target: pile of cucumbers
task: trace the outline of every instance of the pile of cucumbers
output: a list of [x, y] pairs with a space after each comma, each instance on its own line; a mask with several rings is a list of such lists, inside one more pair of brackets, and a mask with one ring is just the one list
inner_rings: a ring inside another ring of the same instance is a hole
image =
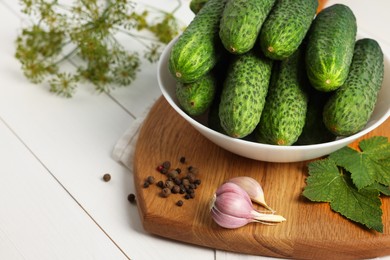
[[276, 145], [302, 145], [322, 143], [334, 140], [338, 136], [348, 136], [356, 133], [365, 127], [374, 109], [379, 91], [382, 85], [384, 70], [384, 58], [380, 45], [373, 39], [367, 38], [356, 40], [357, 28], [356, 17], [348, 6], [341, 4], [335, 4], [324, 9], [317, 14], [318, 0], [192, 0], [190, 7], [195, 14], [194, 18], [172, 47], [169, 59], [169, 69], [176, 82], [176, 96], [182, 109], [192, 117], [208, 113], [208, 127], [235, 138], [243, 138], [258, 142]]

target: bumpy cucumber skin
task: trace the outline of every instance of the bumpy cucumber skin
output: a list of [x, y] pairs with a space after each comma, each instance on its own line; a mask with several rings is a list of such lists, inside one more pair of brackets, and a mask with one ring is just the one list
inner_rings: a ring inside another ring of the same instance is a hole
[[313, 87], [318, 90], [327, 92], [335, 90], [341, 86], [346, 80], [352, 59], [357, 30], [356, 18], [350, 8], [341, 4], [335, 4], [322, 10], [315, 18], [308, 33], [308, 41], [306, 53], [306, 66], [307, 74]]
[[286, 58], [293, 54], [299, 47], [308, 31], [316, 13], [318, 5], [318, 0], [278, 0], [275, 4], [263, 25], [261, 30], [259, 39], [262, 50], [267, 57], [278, 60], [281, 60]]
[[261, 119], [255, 131], [257, 141], [263, 143], [288, 146], [294, 144], [302, 132], [305, 122], [308, 101], [307, 92], [308, 87], [305, 83], [305, 72], [303, 66], [304, 62], [301, 49], [299, 49], [288, 58], [278, 63], [278, 69], [273, 69], [273, 82], [269, 89]]
[[220, 19], [226, 2], [226, 0], [209, 0], [201, 9], [188, 26], [185, 31], [181, 34], [172, 48], [169, 60], [169, 69], [174, 78], [178, 81], [188, 83], [195, 81], [208, 72], [215, 66], [221, 54], [222, 47], [218, 36]]
[[197, 116], [202, 114], [206, 112], [213, 102], [217, 86], [217, 81], [212, 73], [208, 73], [193, 83], [186, 83], [176, 82], [176, 96], [178, 100], [180, 105], [185, 112], [191, 116]]
[[221, 125], [227, 134], [235, 138], [242, 138], [253, 132], [260, 120], [261, 114], [264, 106], [269, 84], [273, 61], [252, 51], [241, 55], [235, 56], [229, 67], [227, 76], [224, 82], [219, 108], [219, 116]]
[[219, 35], [223, 44], [228, 51], [234, 54], [242, 54], [252, 49], [258, 37], [262, 25], [275, 2], [275, 0], [228, 0], [221, 19]]
[[339, 136], [349, 136], [363, 129], [369, 120], [376, 104], [378, 93], [382, 85], [384, 70], [384, 59], [382, 50], [378, 43], [372, 39], [367, 38], [356, 41], [354, 54], [348, 78], [342, 87], [339, 88], [331, 97], [324, 107], [323, 118], [325, 124], [330, 131]]

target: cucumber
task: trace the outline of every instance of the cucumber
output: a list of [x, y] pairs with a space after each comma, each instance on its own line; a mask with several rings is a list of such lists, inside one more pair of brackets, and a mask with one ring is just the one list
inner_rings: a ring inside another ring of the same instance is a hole
[[323, 118], [325, 124], [328, 129], [336, 135], [341, 136], [347, 136], [356, 133], [365, 127], [370, 118], [375, 106], [377, 100], [377, 96], [382, 84], [384, 72], [384, 59], [382, 50], [378, 43], [372, 39], [367, 38], [356, 41], [353, 58], [349, 74], [347, 79], [343, 86], [338, 89], [330, 98], [324, 107]]
[[219, 113], [220, 123], [227, 135], [237, 138], [242, 138], [248, 135], [253, 131], [260, 120], [261, 114], [264, 106], [270, 80], [272, 65], [272, 61], [263, 55], [251, 51], [244, 54], [235, 56], [231, 62], [223, 87], [219, 107]]
[[234, 54], [242, 54], [252, 49], [256, 41], [263, 23], [265, 20], [276, 0], [228, 0], [221, 19], [219, 35], [223, 44], [228, 51]]
[[306, 53], [306, 68], [309, 79], [313, 87], [318, 90], [327, 92], [335, 90], [341, 86], [346, 80], [352, 59], [357, 30], [356, 19], [352, 11], [349, 7], [342, 4], [335, 4], [322, 10], [315, 18], [308, 33], [308, 39]]
[[210, 72], [200, 78], [196, 82], [188, 83], [176, 82], [176, 96], [182, 109], [190, 116], [196, 116], [201, 115], [206, 112], [211, 105], [213, 101], [215, 94], [217, 86], [217, 82], [214, 75]]
[[261, 143], [286, 146], [295, 143], [302, 132], [305, 122], [308, 101], [307, 92], [307, 83], [305, 72], [303, 65], [304, 63], [303, 52], [300, 48], [288, 58], [278, 63], [278, 67], [273, 70], [273, 83], [270, 87], [260, 122], [255, 130], [256, 140]]
[[299, 47], [308, 31], [316, 13], [318, 5], [318, 0], [278, 0], [275, 4], [262, 27], [259, 38], [261, 49], [267, 57], [278, 60], [281, 60], [286, 58], [293, 54]]
[[226, 2], [226, 0], [209, 0], [194, 18], [183, 33], [179, 37], [173, 46], [170, 54], [169, 63], [169, 68], [170, 72], [176, 80], [185, 83], [194, 82], [213, 68], [217, 62], [223, 49], [218, 35], [220, 18]]
[[196, 15], [205, 4], [208, 0], [191, 0], [190, 4], [189, 5], [190, 10]]

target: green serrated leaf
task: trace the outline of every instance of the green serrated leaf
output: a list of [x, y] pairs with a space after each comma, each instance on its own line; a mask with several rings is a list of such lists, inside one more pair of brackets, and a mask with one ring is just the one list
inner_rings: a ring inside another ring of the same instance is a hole
[[358, 190], [371, 185], [376, 182], [380, 183], [386, 186], [390, 186], [390, 144], [388, 141], [387, 137], [376, 136], [362, 141], [358, 144], [362, 152], [353, 149], [349, 147], [345, 147], [329, 155], [331, 156], [328, 157], [335, 161], [337, 165], [343, 167], [351, 173], [351, 177]]
[[377, 183], [375, 183], [371, 185], [366, 188], [367, 189], [373, 189], [380, 192], [382, 194], [386, 196], [390, 196], [390, 186], [385, 186], [381, 184]]
[[337, 185], [341, 182], [337, 180], [342, 177], [336, 164], [332, 160], [328, 159], [324, 159], [309, 163], [308, 167], [310, 176], [306, 179], [307, 185], [304, 190], [303, 195], [312, 201], [329, 202], [333, 201], [333, 196], [338, 189]]
[[383, 232], [383, 226], [381, 218], [382, 214], [381, 205], [381, 201], [379, 197], [379, 191], [375, 189], [357, 189], [352, 182], [349, 174], [343, 171], [337, 167], [336, 162], [329, 158], [309, 163], [309, 176], [306, 180], [307, 184], [303, 192], [304, 196], [313, 201], [318, 201], [329, 202], [332, 209], [349, 219], [364, 225], [379, 232]]

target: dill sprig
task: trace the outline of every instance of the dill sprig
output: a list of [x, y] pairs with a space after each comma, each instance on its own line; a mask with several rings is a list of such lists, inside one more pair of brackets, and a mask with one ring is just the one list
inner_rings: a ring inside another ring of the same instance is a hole
[[[23, 73], [33, 83], [48, 82], [50, 91], [65, 97], [72, 97], [78, 85], [82, 81], [92, 83], [98, 92], [108, 92], [116, 86], [129, 86], [136, 77], [143, 59], [153, 63], [159, 59], [163, 46], [179, 33], [183, 27], [175, 17], [175, 13], [181, 5], [180, 1], [175, 9], [169, 12], [150, 6], [143, 6], [141, 12], [134, 1], [126, 0], [86, 0], [74, 1], [70, 4], [65, 4], [56, 0], [21, 0], [21, 11], [34, 20], [30, 25], [22, 28], [16, 40], [16, 51], [15, 56], [20, 62]], [[133, 39], [125, 45], [119, 41], [117, 36], [122, 33]], [[139, 48], [134, 48], [134, 44], [141, 44], [143, 53], [139, 53]], [[63, 66], [65, 61], [69, 61], [74, 66]], [[149, 31], [148, 36], [143, 35], [140, 31]]]

